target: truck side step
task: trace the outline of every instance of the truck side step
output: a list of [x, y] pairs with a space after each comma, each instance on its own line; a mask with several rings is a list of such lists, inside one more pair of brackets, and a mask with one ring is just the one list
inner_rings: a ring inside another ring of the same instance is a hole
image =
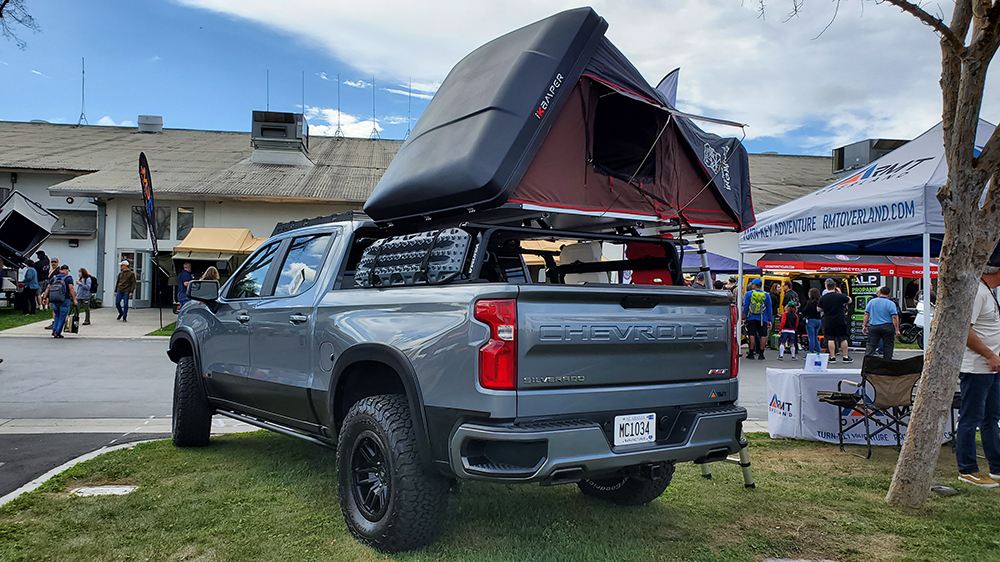
[[284, 435], [298, 438], [329, 449], [336, 450], [336, 446], [309, 435], [266, 421], [233, 412], [222, 410], [217, 410], [216, 413], [254, 426]]

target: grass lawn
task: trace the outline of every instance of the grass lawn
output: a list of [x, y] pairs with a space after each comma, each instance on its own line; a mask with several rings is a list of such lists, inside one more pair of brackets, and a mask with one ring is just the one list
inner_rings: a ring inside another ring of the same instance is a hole
[[173, 333], [176, 323], [174, 322], [167, 325], [160, 329], [151, 332], [145, 335], [150, 336], [169, 336]]
[[4, 307], [0, 309], [0, 331], [44, 320], [51, 320], [53, 314], [48, 310], [38, 310], [35, 315], [23, 315], [20, 310], [16, 310], [12, 307]]
[[[668, 492], [648, 506], [623, 509], [586, 498], [573, 486], [502, 485], [464, 482], [451, 507], [443, 536], [437, 543], [421, 551], [390, 557], [402, 560], [627, 560], [750, 561], [776, 557], [864, 561], [907, 560], [999, 560], [1000, 552], [1000, 492], [958, 484], [953, 454], [943, 448], [937, 480], [960, 489], [960, 496], [932, 498], [923, 514], [904, 516], [883, 502], [897, 454], [892, 448], [880, 448], [870, 461], [839, 452], [836, 446], [794, 441], [774, 441], [754, 434], [751, 449], [758, 489], [745, 490], [736, 465], [714, 465], [715, 479], [705, 481], [692, 463], [680, 466]], [[214, 437], [209, 448], [179, 450], [165, 440], [111, 453], [77, 466], [0, 509], [0, 560], [376, 560], [388, 558], [358, 544], [346, 530], [339, 508], [333, 453], [288, 437], [260, 432]], [[135, 483], [140, 489], [131, 495], [82, 498], [68, 496], [67, 491], [78, 484]]]

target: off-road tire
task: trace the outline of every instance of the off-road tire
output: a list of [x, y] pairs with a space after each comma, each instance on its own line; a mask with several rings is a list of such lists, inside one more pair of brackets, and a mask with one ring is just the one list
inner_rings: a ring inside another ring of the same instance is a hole
[[[413, 420], [407, 401], [403, 395], [378, 395], [362, 399], [352, 406], [345, 417], [339, 435], [337, 457], [340, 503], [347, 527], [360, 542], [385, 553], [392, 553], [420, 548], [433, 542], [440, 533], [446, 515], [450, 486], [449, 480], [426, 469], [420, 457]], [[360, 505], [355, 493], [362, 494], [354, 479], [355, 464], [363, 464], [365, 459], [355, 455], [365, 444], [378, 446], [384, 467], [384, 481], [388, 482], [387, 498], [380, 514], [369, 516], [364, 513], [364, 497]]]
[[674, 472], [674, 464], [667, 464], [667, 474], [659, 480], [651, 480], [632, 477], [615, 477], [604, 479], [584, 480], [577, 484], [583, 494], [609, 503], [626, 506], [639, 506], [647, 504], [661, 495], [669, 485]]
[[913, 324], [905, 323], [900, 326], [900, 334], [897, 338], [898, 341], [905, 344], [909, 344], [916, 343], [918, 339], [921, 339], [922, 334], [915, 328]]
[[172, 443], [178, 447], [201, 447], [209, 444], [213, 411], [208, 401], [202, 382], [199, 378], [193, 357], [181, 357], [176, 364], [172, 414]]

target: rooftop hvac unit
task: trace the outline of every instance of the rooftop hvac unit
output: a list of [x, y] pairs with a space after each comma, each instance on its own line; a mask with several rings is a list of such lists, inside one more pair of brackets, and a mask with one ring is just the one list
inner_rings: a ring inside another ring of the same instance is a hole
[[834, 174], [839, 174], [863, 167], [905, 144], [910, 141], [895, 139], [868, 139], [834, 149], [832, 166]]
[[253, 111], [253, 118], [251, 134], [253, 149], [276, 150], [296, 150], [308, 154], [308, 125], [303, 114], [293, 113], [262, 111]]

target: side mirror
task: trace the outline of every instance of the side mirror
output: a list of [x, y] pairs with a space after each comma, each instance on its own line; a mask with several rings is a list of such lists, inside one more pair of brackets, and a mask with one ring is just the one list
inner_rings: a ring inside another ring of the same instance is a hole
[[218, 280], [193, 280], [189, 282], [187, 294], [190, 299], [208, 303], [209, 302], [217, 301], [219, 297], [219, 284]]

